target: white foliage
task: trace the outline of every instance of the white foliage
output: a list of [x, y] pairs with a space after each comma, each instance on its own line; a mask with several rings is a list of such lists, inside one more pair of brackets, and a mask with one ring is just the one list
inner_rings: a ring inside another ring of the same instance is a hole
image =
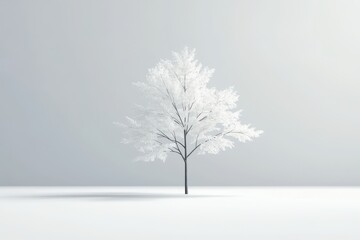
[[145, 82], [137, 82], [133, 84], [140, 88], [148, 99], [148, 106], [137, 106], [137, 115], [133, 118], [127, 117], [127, 123], [115, 123], [125, 130], [125, 137], [122, 143], [132, 143], [138, 151], [144, 153], [138, 160], [151, 161], [158, 159], [165, 161], [169, 152], [177, 153], [185, 160], [194, 152], [201, 154], [210, 153], [215, 154], [234, 146], [233, 139], [242, 142], [250, 141], [260, 135], [262, 131], [240, 123], [240, 110], [235, 111], [238, 96], [232, 87], [221, 91], [207, 87], [208, 83], [213, 74], [214, 70], [202, 66], [195, 58], [195, 50], [184, 49], [181, 53], [173, 52], [173, 60], [161, 60], [154, 68], [150, 69]]

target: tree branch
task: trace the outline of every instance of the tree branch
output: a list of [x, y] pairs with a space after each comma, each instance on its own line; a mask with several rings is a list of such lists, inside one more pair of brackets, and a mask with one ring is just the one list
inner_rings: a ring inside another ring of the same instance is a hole
[[216, 134], [212, 137], [199, 144], [197, 144], [198, 139], [199, 135], [199, 133], [196, 139], [195, 147], [194, 148], [187, 156], [188, 157], [197, 149], [202, 145], [205, 143], [210, 141], [221, 135], [224, 136], [231, 133], [237, 133], [241, 134], [246, 135], [245, 133], [239, 131], [233, 132], [235, 131], [231, 130], [230, 131], [218, 133]]
[[176, 111], [176, 113], [183, 127], [185, 127], [184, 123], [181, 117], [177, 107], [175, 103], [173, 102], [172, 101], [172, 105]]
[[177, 140], [175, 132], [173, 130], [172, 136], [173, 134], [174, 140], [174, 141], [176, 144], [180, 144], [184, 149], [185, 147], [186, 146]]

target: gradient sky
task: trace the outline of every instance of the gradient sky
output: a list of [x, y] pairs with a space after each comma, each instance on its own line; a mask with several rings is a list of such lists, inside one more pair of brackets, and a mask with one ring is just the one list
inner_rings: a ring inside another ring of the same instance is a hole
[[148, 68], [153, 67], [160, 59], [170, 57], [173, 50], [179, 51], [185, 46], [197, 49], [197, 57], [204, 65], [217, 69], [209, 85], [222, 89], [232, 85], [240, 95], [239, 106], [243, 110], [243, 121], [264, 130], [262, 137], [245, 144], [238, 143], [234, 149], [215, 155], [196, 156], [189, 160], [189, 185], [360, 185], [360, 110], [360, 69], [360, 1], [277, 0], [271, 1], [248, 0], [244, 1], [166, 1], [65, 0], [61, 1], [33, 0], [1, 0], [0, 5], [0, 185], [183, 185], [183, 162], [175, 154], [165, 162], [133, 162], [138, 153], [132, 147], [120, 144], [121, 132], [112, 123], [132, 114], [133, 103], [144, 103], [139, 91], [130, 83], [145, 79]]

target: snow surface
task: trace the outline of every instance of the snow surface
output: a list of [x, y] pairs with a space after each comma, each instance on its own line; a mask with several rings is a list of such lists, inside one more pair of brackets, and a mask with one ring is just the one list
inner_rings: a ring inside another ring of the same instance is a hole
[[39, 187], [19, 188], [1, 187], [0, 192], [0, 240], [7, 240], [86, 240], [99, 239], [103, 240], [178, 239], [205, 239], [286, 240], [345, 240], [360, 239], [360, 188], [342, 187], [296, 187], [292, 188], [284, 187], [190, 187], [190, 196], [183, 195], [183, 188], [177, 187], [73, 187], [67, 188], [59, 187], [49, 188]]

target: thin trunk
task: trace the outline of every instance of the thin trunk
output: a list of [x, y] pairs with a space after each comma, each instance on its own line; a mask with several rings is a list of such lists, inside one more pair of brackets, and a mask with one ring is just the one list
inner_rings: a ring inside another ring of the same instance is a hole
[[188, 190], [187, 177], [187, 143], [186, 139], [187, 141], [187, 136], [186, 136], [187, 134], [185, 130], [184, 131], [184, 153], [185, 159], [184, 157], [185, 169], [185, 194], [188, 194]]
[[185, 161], [185, 194], [188, 194], [188, 190], [187, 177], [187, 162], [185, 159], [184, 163]]

